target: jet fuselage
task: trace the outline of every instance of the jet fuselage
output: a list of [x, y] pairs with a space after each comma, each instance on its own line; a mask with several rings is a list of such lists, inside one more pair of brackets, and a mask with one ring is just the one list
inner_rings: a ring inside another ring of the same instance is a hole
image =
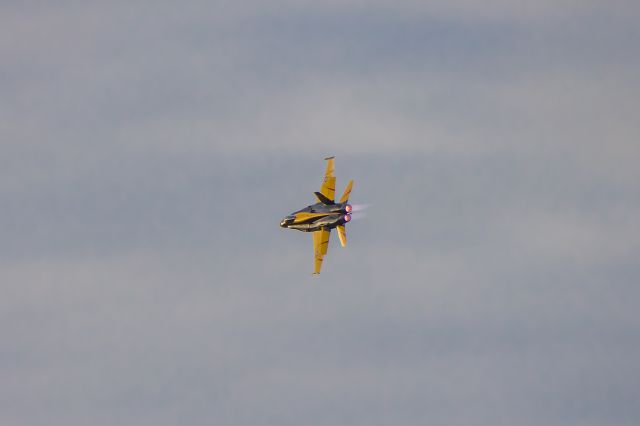
[[321, 202], [306, 207], [287, 216], [281, 221], [280, 226], [284, 228], [294, 229], [305, 232], [314, 232], [323, 229], [333, 229], [350, 221], [351, 217], [350, 213], [352, 209], [348, 203], [340, 203], [326, 204]]

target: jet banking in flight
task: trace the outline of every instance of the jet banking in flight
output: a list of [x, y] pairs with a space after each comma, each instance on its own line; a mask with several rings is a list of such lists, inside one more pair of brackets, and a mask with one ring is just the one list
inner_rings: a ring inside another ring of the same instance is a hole
[[324, 179], [320, 191], [314, 193], [318, 201], [317, 203], [306, 207], [287, 216], [281, 221], [280, 226], [284, 228], [294, 229], [305, 232], [312, 232], [315, 258], [315, 265], [314, 274], [320, 274], [323, 258], [327, 251], [331, 229], [336, 229], [342, 246], [346, 246], [346, 235], [345, 224], [351, 220], [352, 207], [348, 202], [353, 183], [351, 179], [347, 185], [342, 196], [338, 202], [334, 201], [335, 194], [334, 157], [328, 157]]

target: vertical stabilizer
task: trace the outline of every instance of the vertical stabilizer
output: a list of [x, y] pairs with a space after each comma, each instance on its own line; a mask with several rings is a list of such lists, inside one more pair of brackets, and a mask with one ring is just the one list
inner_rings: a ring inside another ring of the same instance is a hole
[[342, 203], [344, 203], [348, 201], [353, 185], [353, 180], [350, 180], [344, 191], [344, 192], [339, 202]]

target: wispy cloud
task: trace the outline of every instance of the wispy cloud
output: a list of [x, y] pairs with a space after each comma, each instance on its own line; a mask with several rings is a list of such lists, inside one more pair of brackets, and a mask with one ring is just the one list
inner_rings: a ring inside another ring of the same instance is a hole
[[[260, 424], [456, 424], [629, 424], [637, 417], [638, 301], [638, 127], [638, 8], [633, 2], [543, 1], [524, 5], [506, 1], [366, 2], [347, 0], [302, 5], [298, 2], [147, 2], [19, 4], [0, 6], [0, 164], [2, 297], [0, 301], [0, 424], [173, 424], [177, 423]], [[343, 249], [333, 241], [320, 278], [311, 278], [311, 241], [306, 234], [281, 231], [277, 222], [285, 214], [312, 201], [322, 175], [322, 156], [335, 154], [339, 186], [354, 178], [353, 203], [372, 203], [367, 219], [349, 225], [349, 245]]]

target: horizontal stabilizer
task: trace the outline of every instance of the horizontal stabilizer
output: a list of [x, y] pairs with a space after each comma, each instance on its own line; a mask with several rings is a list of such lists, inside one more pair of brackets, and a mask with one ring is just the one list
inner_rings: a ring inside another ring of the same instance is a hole
[[320, 202], [326, 205], [332, 205], [335, 203], [320, 192], [314, 192], [315, 195]]
[[344, 226], [345, 225], [338, 225], [337, 228], [339, 239], [342, 246], [343, 247], [347, 246], [346, 245], [347, 240], [346, 235], [346, 230]]

